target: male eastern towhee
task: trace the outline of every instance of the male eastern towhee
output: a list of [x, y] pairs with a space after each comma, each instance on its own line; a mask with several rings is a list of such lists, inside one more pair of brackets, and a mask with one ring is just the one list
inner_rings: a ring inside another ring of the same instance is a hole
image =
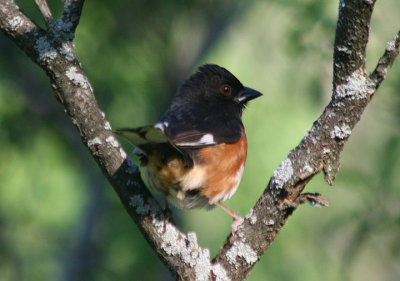
[[153, 126], [148, 126], [132, 129], [120, 129], [115, 132], [126, 138], [138, 148], [134, 150], [142, 156], [142, 163], [147, 166], [147, 177], [149, 185], [155, 190], [162, 193], [168, 201], [181, 208], [212, 207], [219, 206], [234, 218], [231, 231], [235, 232], [238, 225], [242, 220], [240, 216], [220, 202], [230, 198], [236, 191], [242, 176], [247, 154], [247, 141], [242, 119], [242, 112], [247, 102], [262, 95], [260, 92], [243, 86], [237, 78], [224, 68], [217, 65], [206, 64], [181, 85], [171, 104], [158, 123]]

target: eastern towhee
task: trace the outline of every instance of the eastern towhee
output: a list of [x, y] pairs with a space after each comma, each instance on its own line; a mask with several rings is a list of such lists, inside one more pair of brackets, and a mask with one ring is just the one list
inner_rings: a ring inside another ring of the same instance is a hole
[[260, 92], [243, 86], [237, 78], [224, 68], [217, 65], [206, 64], [182, 84], [175, 96], [171, 104], [158, 123], [152, 126], [148, 126], [132, 129], [120, 129], [115, 132], [126, 138], [136, 146], [135, 151], [142, 156], [142, 163], [147, 166], [147, 177], [149, 185], [155, 190], [162, 193], [167, 200], [178, 207], [190, 209], [200, 207], [213, 208], [216, 204], [233, 217], [232, 229], [234, 233], [238, 225], [242, 220], [241, 216], [222, 204], [221, 201], [228, 199], [236, 192], [242, 176], [247, 154], [247, 141], [242, 119], [242, 112], [247, 102], [262, 95]]

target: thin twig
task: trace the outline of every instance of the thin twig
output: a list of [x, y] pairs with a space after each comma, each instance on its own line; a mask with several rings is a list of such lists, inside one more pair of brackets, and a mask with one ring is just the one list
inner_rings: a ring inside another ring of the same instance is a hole
[[386, 48], [384, 53], [380, 59], [375, 69], [371, 74], [368, 79], [373, 83], [376, 88], [378, 88], [380, 84], [386, 77], [388, 67], [392, 65], [396, 58], [399, 54], [400, 42], [400, 29], [399, 32], [395, 35], [393, 39], [387, 43]]
[[64, 5], [64, 9], [61, 17], [60, 20], [65, 23], [70, 23], [68, 32], [74, 33], [76, 28], [79, 23], [84, 2], [84, 0], [65, 0]]
[[54, 20], [53, 19], [53, 16], [46, 0], [35, 0], [35, 2], [41, 13], [45, 21], [47, 27], [50, 28], [50, 21]]

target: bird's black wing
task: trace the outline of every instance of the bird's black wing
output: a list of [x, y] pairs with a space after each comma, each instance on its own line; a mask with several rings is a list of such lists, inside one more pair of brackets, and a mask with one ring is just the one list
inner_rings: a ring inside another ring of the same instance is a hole
[[242, 135], [242, 124], [240, 120], [236, 119], [229, 120], [217, 119], [209, 119], [196, 122], [186, 121], [183, 119], [178, 122], [173, 122], [161, 121], [158, 125], [178, 148], [197, 148], [224, 143], [233, 143], [238, 141]]

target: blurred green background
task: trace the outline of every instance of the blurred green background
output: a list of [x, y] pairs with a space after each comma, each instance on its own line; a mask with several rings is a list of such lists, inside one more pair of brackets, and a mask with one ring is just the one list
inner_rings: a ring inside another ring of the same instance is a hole
[[[251, 102], [244, 115], [249, 143], [249, 155], [241, 187], [227, 205], [244, 216], [261, 194], [274, 170], [285, 157], [290, 149], [296, 146], [330, 99], [331, 91], [333, 44], [337, 15], [337, 1], [299, 0], [243, 1], [180, 1], [98, 0], [86, 2], [75, 40], [78, 56], [93, 86], [100, 105], [114, 128], [139, 126], [156, 122], [180, 83], [202, 63], [216, 63], [227, 68], [245, 84], [264, 93], [264, 97]], [[34, 64], [4, 35], [0, 37], [0, 280], [172, 280], [169, 272], [157, 258], [126, 213], [114, 192], [86, 150], [63, 108], [55, 99], [44, 72]], [[321, 192], [329, 198], [331, 207], [319, 209], [304, 205], [294, 213], [247, 280], [396, 280], [400, 273], [400, 62], [396, 61], [383, 84], [354, 131], [342, 154], [340, 171], [332, 189], [318, 176], [306, 187], [306, 191]], [[174, 210], [180, 229], [197, 232], [200, 245], [215, 254], [229, 233], [231, 220], [223, 211], [216, 209], [211, 211], [199, 210], [190, 211]], [[398, 0], [385, 0], [377, 3], [373, 17], [367, 55], [369, 72], [373, 69], [385, 45], [400, 28], [400, 5]], [[28, 15], [43, 26], [39, 13], [32, 1], [17, 1]], [[62, 1], [49, 1], [56, 17], [61, 13]], [[132, 148], [124, 141], [126, 151]]]

